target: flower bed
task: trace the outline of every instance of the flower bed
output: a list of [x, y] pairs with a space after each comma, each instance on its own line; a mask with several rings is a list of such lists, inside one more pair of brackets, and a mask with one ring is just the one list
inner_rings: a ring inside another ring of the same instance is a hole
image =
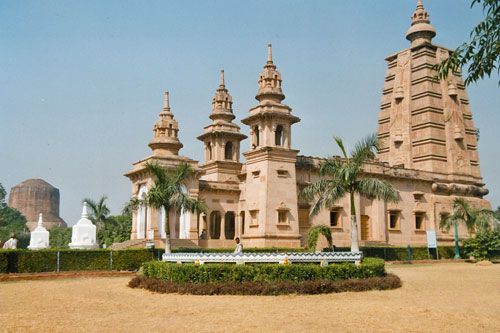
[[330, 280], [332, 281], [359, 278], [382, 277], [386, 275], [384, 260], [376, 258], [365, 258], [360, 266], [350, 263], [331, 264], [323, 268], [318, 264], [294, 264], [290, 265], [272, 264], [257, 264], [245, 265], [223, 264], [207, 264], [203, 265], [191, 264], [179, 264], [159, 262], [148, 262], [143, 265], [143, 273], [146, 278], [173, 282], [178, 283], [192, 283], [196, 284], [207, 283], [230, 282], [276, 282], [289, 281], [296, 282], [322, 280]]
[[273, 295], [296, 294], [316, 294], [335, 293], [351, 291], [387, 290], [401, 287], [402, 283], [398, 276], [390, 273], [383, 277], [375, 277], [363, 279], [337, 280], [338, 281], [326, 280], [322, 280], [295, 282], [290, 281], [258, 282], [235, 282], [235, 281], [211, 283], [177, 283], [173, 282], [147, 278], [139, 276], [132, 279], [129, 283], [129, 287], [146, 289], [158, 293], [173, 293], [199, 295]]

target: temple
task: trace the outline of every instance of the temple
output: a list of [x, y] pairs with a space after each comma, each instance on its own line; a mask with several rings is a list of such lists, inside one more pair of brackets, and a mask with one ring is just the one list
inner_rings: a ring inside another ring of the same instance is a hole
[[[209, 212], [201, 216], [199, 224], [196, 216], [187, 212], [172, 213], [169, 220], [173, 246], [234, 247], [234, 238], [239, 237], [245, 247], [298, 247], [304, 245], [306, 233], [312, 226], [322, 224], [331, 227], [334, 245], [350, 246], [349, 199], [345, 198], [314, 216], [310, 216], [311, 203], [298, 202], [298, 193], [304, 187], [319, 180], [318, 170], [323, 158], [298, 155], [292, 144], [292, 125], [299, 126], [299, 114], [283, 103], [282, 76], [273, 60], [271, 45], [268, 45], [268, 55], [263, 71], [258, 77], [257, 105], [249, 110], [248, 116], [241, 120], [249, 132], [248, 149], [242, 153], [247, 161], [240, 162], [241, 143], [248, 138], [233, 121], [232, 98], [226, 86], [223, 70], [212, 104], [209, 123], [198, 138], [204, 145], [204, 160], [202, 164], [178, 154], [183, 145], [178, 138], [179, 125], [171, 112], [168, 91], [165, 96], [165, 105], [153, 129], [155, 138], [149, 143], [153, 155], [133, 164], [133, 170], [125, 175], [132, 181], [132, 197], [143, 199], [154, 182], [144, 165], [147, 161], [157, 161], [168, 170], [183, 162], [192, 166], [196, 173], [186, 186], [187, 193], [206, 202]], [[411, 43], [410, 47], [387, 57], [388, 65], [380, 108], [377, 133], [381, 146], [377, 159], [362, 168], [365, 174], [386, 179], [397, 189], [400, 200], [396, 204], [359, 197], [355, 199], [361, 245], [426, 245], [426, 230], [436, 230], [439, 243], [452, 243], [453, 232], [439, 229], [441, 219], [452, 212], [452, 200], [460, 196], [476, 207], [491, 208], [490, 202], [482, 198], [489, 192], [484, 187], [480, 173], [476, 134], [465, 86], [460, 73], [451, 73], [447, 80], [436, 81], [433, 66], [447, 57], [453, 50], [431, 43], [437, 32], [430, 23], [429, 14], [419, 0], [406, 36]], [[141, 207], [134, 212], [131, 240], [116, 246], [139, 247], [153, 240], [158, 248], [165, 245], [165, 212]], [[462, 226], [459, 230], [460, 238], [469, 236]]]

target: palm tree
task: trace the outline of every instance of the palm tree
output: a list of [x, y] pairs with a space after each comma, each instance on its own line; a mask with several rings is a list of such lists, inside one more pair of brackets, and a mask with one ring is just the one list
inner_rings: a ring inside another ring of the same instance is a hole
[[342, 141], [339, 137], [333, 137], [343, 154], [345, 158], [333, 157], [327, 159], [321, 164], [319, 172], [320, 176], [326, 178], [308, 186], [300, 192], [300, 197], [308, 202], [315, 201], [311, 211], [311, 216], [318, 214], [321, 209], [332, 207], [335, 202], [348, 195], [350, 200], [350, 219], [351, 241], [351, 251], [355, 252], [359, 252], [358, 230], [354, 200], [355, 194], [371, 199], [398, 202], [398, 196], [397, 191], [387, 181], [380, 179], [366, 176], [362, 174], [362, 167], [364, 163], [374, 158], [378, 147], [377, 138], [375, 134], [368, 136], [357, 143], [349, 157]]
[[479, 209], [472, 206], [463, 198], [455, 198], [453, 202], [453, 207], [454, 211], [452, 215], [447, 216], [441, 220], [440, 227], [449, 230], [453, 226], [462, 223], [466, 226], [470, 238], [477, 229], [489, 229], [492, 224], [496, 221], [495, 212], [485, 209]]
[[171, 242], [169, 216], [171, 211], [179, 213], [182, 210], [194, 211], [192, 210], [194, 200], [184, 191], [186, 182], [194, 172], [193, 168], [186, 163], [182, 163], [174, 170], [170, 172], [160, 166], [158, 162], [149, 162], [145, 164], [146, 169], [152, 173], [155, 177], [155, 184], [148, 192], [144, 200], [132, 199], [129, 205], [135, 210], [140, 205], [146, 205], [158, 210], [162, 208], [165, 210], [165, 229], [166, 233], [165, 250], [166, 253], [171, 253]]
[[472, 233], [477, 229], [488, 229], [495, 219], [495, 213], [492, 211], [484, 209], [478, 209], [469, 205], [463, 198], [454, 198], [453, 205], [454, 213], [443, 218], [440, 223], [440, 227], [449, 230], [451, 226], [454, 226], [455, 236], [455, 259], [462, 259], [459, 253], [458, 236], [458, 229], [457, 225], [461, 223], [465, 224], [471, 239]]
[[90, 219], [95, 223], [98, 230], [98, 233], [103, 228], [108, 216], [111, 213], [105, 202], [107, 200], [107, 196], [103, 195], [97, 202], [89, 198], [83, 199], [83, 202], [86, 202], [89, 210]]

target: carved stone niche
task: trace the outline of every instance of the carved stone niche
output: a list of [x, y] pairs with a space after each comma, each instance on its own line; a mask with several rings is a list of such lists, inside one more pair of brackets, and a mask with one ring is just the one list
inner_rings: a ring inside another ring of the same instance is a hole
[[395, 134], [394, 137], [394, 142], [396, 145], [404, 143], [403, 142], [403, 138], [402, 133], [400, 129], [397, 129]]
[[464, 138], [463, 132], [462, 132], [461, 128], [457, 125], [454, 126], [453, 135], [455, 140], [463, 140]]
[[448, 89], [448, 95], [451, 97], [456, 97], [458, 94], [457, 87], [453, 84], [449, 84]]
[[403, 100], [404, 98], [404, 91], [402, 86], [398, 86], [395, 91], [394, 93], [394, 97], [397, 103]]

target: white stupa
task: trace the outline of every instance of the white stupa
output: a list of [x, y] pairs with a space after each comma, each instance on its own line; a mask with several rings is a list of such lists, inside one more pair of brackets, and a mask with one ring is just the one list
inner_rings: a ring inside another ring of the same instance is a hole
[[87, 204], [88, 203], [84, 202], [83, 207], [82, 216], [80, 220], [72, 228], [72, 237], [71, 242], [68, 246], [72, 249], [94, 249], [99, 247], [96, 241], [96, 227], [88, 218], [87, 208]]
[[49, 233], [43, 226], [43, 215], [44, 214], [40, 213], [37, 227], [31, 232], [30, 237], [30, 243], [28, 247], [28, 249], [33, 250], [38, 250], [45, 249], [49, 248]]

